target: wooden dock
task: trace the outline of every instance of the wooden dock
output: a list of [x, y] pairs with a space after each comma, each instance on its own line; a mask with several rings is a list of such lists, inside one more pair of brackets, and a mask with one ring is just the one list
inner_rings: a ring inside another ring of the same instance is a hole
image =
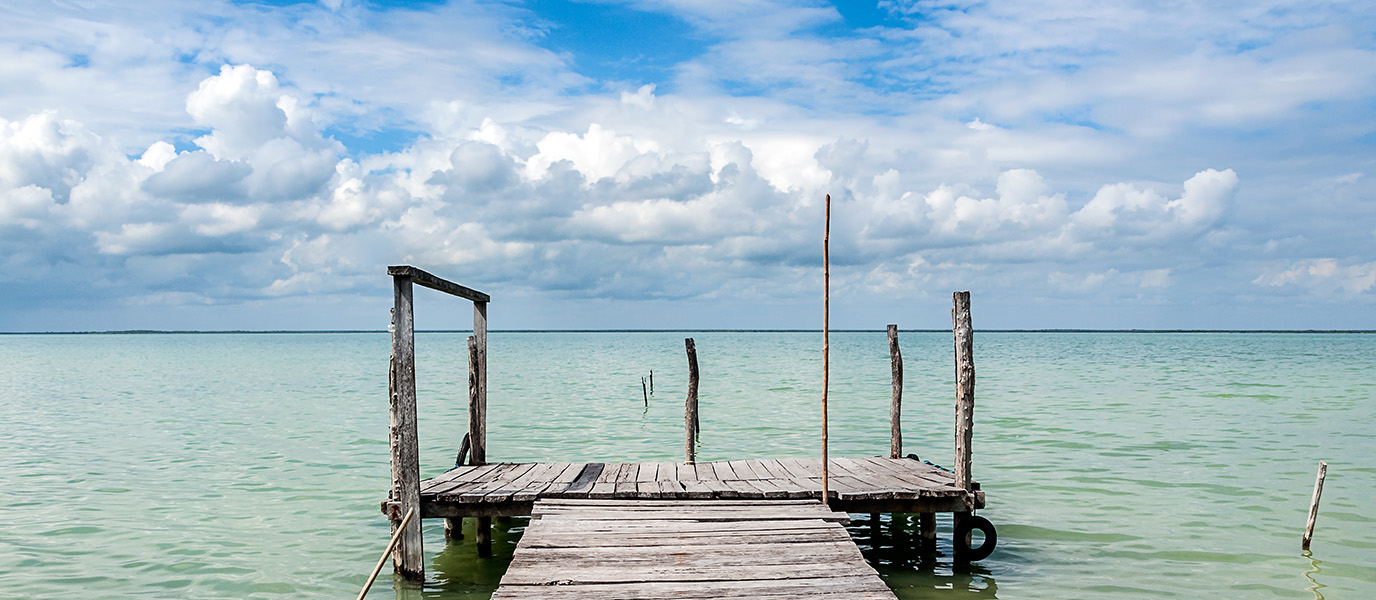
[[833, 512], [816, 500], [578, 500], [548, 499], [535, 502], [531, 521], [517, 546], [512, 562], [492, 598], [503, 600], [598, 600], [816, 597], [832, 600], [892, 600], [896, 598], [863, 557], [843, 527], [847, 514]]
[[[626, 463], [500, 463], [461, 466], [421, 483], [420, 501], [422, 518], [450, 518], [533, 515], [535, 502], [544, 499], [636, 500], [644, 501], [739, 500], [821, 500], [820, 459], [789, 458], [702, 462], [694, 464], [666, 462]], [[954, 474], [915, 459], [867, 458], [830, 458], [829, 507], [836, 511], [900, 513], [967, 512], [984, 507], [984, 494], [975, 483], [973, 492], [954, 486]], [[399, 502], [385, 501], [382, 509], [390, 515], [400, 510]]]
[[[985, 494], [971, 476], [974, 405], [973, 332], [967, 291], [953, 294], [953, 326], [956, 372], [955, 459], [952, 472], [903, 455], [901, 431], [902, 361], [894, 324], [887, 333], [891, 360], [890, 453], [889, 457], [829, 458], [824, 425], [821, 458], [770, 458], [698, 462], [698, 368], [694, 339], [684, 339], [690, 377], [685, 407], [685, 462], [601, 463], [488, 463], [486, 439], [488, 295], [406, 265], [388, 267], [394, 290], [389, 396], [392, 485], [380, 508], [394, 524], [392, 559], [399, 575], [423, 580], [422, 518], [445, 518], [447, 536], [459, 537], [463, 518], [475, 518], [474, 536], [480, 555], [490, 553], [490, 520], [494, 517], [530, 515], [534, 518], [497, 596], [501, 598], [686, 598], [820, 596], [830, 598], [893, 598], [839, 525], [848, 513], [917, 513], [923, 547], [935, 548], [935, 513], [953, 513], [953, 543], [956, 561], [980, 560], [994, 549], [996, 538], [992, 524], [972, 513], [985, 505]], [[473, 302], [473, 335], [468, 338], [469, 388], [468, 425], [454, 468], [432, 479], [420, 480], [414, 348], [413, 283]], [[973, 530], [984, 533], [984, 545], [971, 549]]]

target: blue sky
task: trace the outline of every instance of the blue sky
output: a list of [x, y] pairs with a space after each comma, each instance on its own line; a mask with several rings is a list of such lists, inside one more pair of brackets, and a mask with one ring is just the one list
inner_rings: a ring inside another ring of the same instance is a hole
[[[833, 196], [833, 326], [948, 328], [950, 291], [971, 289], [977, 328], [1376, 328], [1376, 8], [1365, 2], [891, 1], [860, 3], [686, 0], [487, 2], [154, 2], [7, 3], [0, 12], [0, 330], [233, 329], [380, 329], [386, 327], [390, 264], [409, 263], [492, 294], [494, 328], [815, 328], [820, 324], [822, 198]], [[420, 296], [420, 327], [466, 327], [466, 312], [446, 299]]]

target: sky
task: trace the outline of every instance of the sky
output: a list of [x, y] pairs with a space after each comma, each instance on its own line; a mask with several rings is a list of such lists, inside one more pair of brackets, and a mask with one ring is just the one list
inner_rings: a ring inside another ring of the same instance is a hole
[[[410, 264], [491, 295], [490, 326], [495, 329], [821, 328], [824, 197], [831, 194], [831, 327], [950, 328], [951, 291], [971, 290], [975, 328], [1376, 329], [1376, 3], [1355, 1], [1103, 2], [1089, 0], [801, 2], [714, 0], [366, 2], [30, 0], [0, 6], [0, 331], [385, 329], [393, 295], [387, 265]], [[417, 289], [418, 328], [467, 328], [471, 311], [464, 301]]]

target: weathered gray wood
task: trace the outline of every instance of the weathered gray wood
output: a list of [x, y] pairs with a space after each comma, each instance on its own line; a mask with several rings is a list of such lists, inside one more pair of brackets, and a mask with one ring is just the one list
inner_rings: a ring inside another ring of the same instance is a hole
[[1303, 539], [1302, 540], [1302, 550], [1309, 550], [1313, 536], [1313, 532], [1316, 522], [1321, 494], [1326, 474], [1327, 462], [1320, 461], [1319, 466]]
[[476, 410], [477, 416], [476, 425], [470, 416], [470, 429], [473, 463], [482, 465], [486, 462], [487, 398], [488, 383], [487, 378], [487, 341], [488, 301], [475, 301], [473, 305], [473, 335], [476, 353], [476, 366], [472, 356], [470, 356], [470, 370], [476, 372], [476, 398], [470, 398], [470, 410]]
[[890, 410], [891, 432], [891, 439], [890, 458], [902, 458], [901, 405], [903, 382], [903, 366], [902, 357], [898, 341], [898, 332], [896, 324], [889, 324], [887, 329], [889, 349], [891, 360], [891, 405]]
[[685, 454], [687, 463], [694, 463], [696, 455], [696, 441], [698, 437], [698, 395], [699, 373], [694, 338], [685, 338], [685, 346], [689, 369], [689, 378], [688, 391], [685, 403], [685, 427], [686, 431]]
[[420, 285], [476, 302], [490, 302], [490, 296], [486, 294], [449, 281], [412, 266], [406, 265], [388, 266], [388, 274], [394, 277], [403, 277], [408, 278]]
[[[399, 528], [403, 515], [413, 510], [419, 515], [423, 512], [420, 499], [420, 477], [417, 423], [412, 286], [410, 277], [394, 277], [394, 304], [392, 320], [392, 350], [389, 391], [390, 425], [389, 439], [392, 473], [392, 498], [398, 502], [399, 511], [391, 516], [394, 533]], [[397, 572], [408, 578], [424, 578], [424, 568], [420, 519], [414, 519], [406, 524], [393, 554], [394, 566]]]
[[[648, 500], [566, 501], [538, 502], [531, 510], [534, 515], [494, 598], [558, 598], [566, 600], [706, 598], [860, 598], [893, 600], [893, 595], [864, 560], [842, 526], [815, 517], [833, 515], [817, 501], [689, 501]], [[769, 513], [782, 513], [783, 518], [769, 518]]]
[[975, 401], [975, 372], [973, 350], [973, 334], [970, 304], [970, 291], [953, 292], [953, 306], [952, 311], [955, 357], [956, 391], [955, 462], [953, 469], [955, 474], [955, 485], [963, 489], [971, 490], [972, 474], [972, 437]]

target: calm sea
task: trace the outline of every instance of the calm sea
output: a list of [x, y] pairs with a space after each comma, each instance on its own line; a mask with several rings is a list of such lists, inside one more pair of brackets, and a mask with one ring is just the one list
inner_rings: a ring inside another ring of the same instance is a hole
[[[952, 572], [947, 517], [937, 556], [913, 551], [913, 525], [902, 519], [871, 529], [867, 515], [857, 515], [851, 532], [900, 598], [1319, 598], [1376, 598], [1376, 334], [1280, 334], [976, 333], [977, 401], [973, 472], [988, 494], [987, 516], [999, 529], [999, 550], [966, 573]], [[0, 598], [346, 598], [356, 595], [389, 536], [377, 506], [388, 486], [387, 333], [350, 334], [9, 335], [0, 338]], [[702, 460], [818, 455], [820, 440], [820, 333], [502, 333], [490, 335], [489, 460], [634, 461], [680, 460], [686, 372], [682, 338], [694, 336], [701, 364]], [[878, 455], [888, 450], [889, 363], [885, 335], [879, 332], [832, 335], [831, 448], [835, 455]], [[905, 451], [949, 465], [953, 444], [953, 366], [949, 333], [903, 333]], [[417, 341], [423, 476], [434, 476], [451, 465], [465, 426], [466, 368], [463, 333], [420, 333]], [[524, 523], [516, 518], [496, 532], [497, 557], [478, 560], [471, 544], [446, 545], [440, 522], [426, 522], [427, 598], [484, 598], [494, 589]], [[1311, 557], [1301, 555], [1300, 540], [1319, 460], [1330, 464]], [[369, 596], [383, 599], [400, 593], [387, 573]], [[646, 409], [639, 380], [653, 369], [655, 390]]]

